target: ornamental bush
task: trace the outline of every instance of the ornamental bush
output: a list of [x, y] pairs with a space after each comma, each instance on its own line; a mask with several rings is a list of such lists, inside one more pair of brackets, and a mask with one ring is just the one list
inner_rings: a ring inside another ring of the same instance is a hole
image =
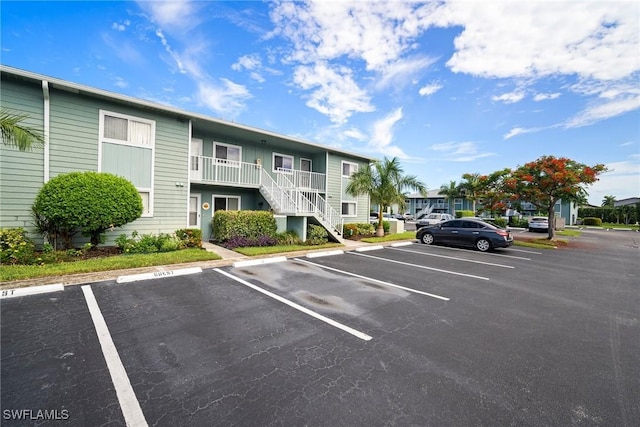
[[34, 244], [26, 235], [24, 228], [12, 228], [10, 229], [0, 229], [0, 264], [28, 264], [32, 262], [34, 254]]
[[475, 215], [474, 211], [470, 210], [457, 210], [455, 213], [456, 218], [472, 217], [476, 216]]
[[583, 219], [583, 224], [586, 226], [602, 226], [602, 221], [600, 218], [594, 217], [587, 217]]
[[192, 228], [190, 229], [180, 229], [175, 232], [176, 236], [183, 242], [186, 248], [202, 248], [202, 231], [199, 229]]
[[256, 239], [266, 237], [271, 238], [275, 240], [277, 229], [277, 225], [274, 217], [271, 212], [263, 211], [228, 211], [221, 210], [216, 211], [212, 221], [213, 227], [213, 234], [212, 239], [217, 242], [223, 243], [233, 238], [241, 237], [251, 239]]
[[328, 242], [328, 234], [327, 230], [323, 227], [317, 225], [309, 224], [307, 230], [307, 238], [306, 243], [309, 245], [320, 245]]
[[95, 246], [101, 242], [104, 231], [116, 227], [120, 227], [137, 219], [141, 216], [143, 208], [141, 197], [133, 184], [124, 178], [107, 173], [88, 172], [74, 172], [57, 176], [46, 183], [41, 189], [37, 196], [32, 209], [34, 215], [50, 224], [55, 224], [60, 233], [71, 235], [78, 229], [85, 235], [90, 237], [91, 244]]

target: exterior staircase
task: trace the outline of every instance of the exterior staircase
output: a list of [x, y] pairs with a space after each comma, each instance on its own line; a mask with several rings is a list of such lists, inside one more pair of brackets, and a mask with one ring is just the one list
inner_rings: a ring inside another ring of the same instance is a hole
[[296, 187], [292, 181], [288, 178], [286, 173], [281, 172], [277, 173], [277, 181], [272, 178], [270, 174], [261, 168], [261, 177], [259, 191], [265, 199], [272, 207], [277, 214], [297, 216], [313, 216], [317, 222], [325, 228], [332, 238], [341, 243], [344, 241], [342, 236], [344, 221], [340, 214], [328, 204], [326, 200], [315, 190], [307, 190]]

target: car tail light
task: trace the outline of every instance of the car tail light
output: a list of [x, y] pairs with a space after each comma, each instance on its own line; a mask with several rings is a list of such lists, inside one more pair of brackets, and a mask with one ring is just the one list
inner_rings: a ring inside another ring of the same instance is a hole
[[505, 230], [496, 230], [496, 233], [501, 236], [505, 238], [506, 240], [509, 236], [509, 232]]

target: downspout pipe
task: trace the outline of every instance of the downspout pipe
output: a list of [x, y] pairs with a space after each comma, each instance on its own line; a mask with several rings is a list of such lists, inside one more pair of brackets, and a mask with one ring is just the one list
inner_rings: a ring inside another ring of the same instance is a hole
[[44, 131], [44, 183], [48, 182], [50, 175], [50, 146], [49, 142], [50, 126], [50, 99], [49, 86], [48, 81], [44, 80], [42, 81], [43, 99], [43, 115], [44, 123], [43, 122]]

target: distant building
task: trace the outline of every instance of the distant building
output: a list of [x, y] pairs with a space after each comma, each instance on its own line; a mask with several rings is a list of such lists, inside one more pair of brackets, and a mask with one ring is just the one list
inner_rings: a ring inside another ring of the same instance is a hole
[[[462, 196], [452, 199], [452, 200], [440, 194], [438, 190], [429, 190], [426, 199], [419, 193], [415, 193], [408, 195], [406, 201], [407, 207], [407, 211], [414, 215], [416, 215], [425, 210], [429, 210], [435, 213], [448, 213], [453, 215], [456, 211], [465, 210], [473, 211], [473, 205], [472, 201]], [[555, 207], [556, 217], [562, 217], [565, 221], [565, 225], [572, 225], [576, 224], [578, 207], [574, 202], [561, 200], [556, 203]], [[520, 214], [527, 216], [532, 216], [540, 213], [538, 208], [530, 203], [520, 202]], [[513, 203], [507, 203], [508, 208], [504, 214], [513, 213]], [[482, 207], [482, 203], [478, 201], [476, 204], [476, 211]], [[546, 213], [541, 214], [546, 215]]]
[[628, 198], [620, 200], [614, 201], [614, 207], [626, 206], [630, 205], [634, 205], [638, 203], [640, 203], [640, 197], [630, 197], [632, 198]]

